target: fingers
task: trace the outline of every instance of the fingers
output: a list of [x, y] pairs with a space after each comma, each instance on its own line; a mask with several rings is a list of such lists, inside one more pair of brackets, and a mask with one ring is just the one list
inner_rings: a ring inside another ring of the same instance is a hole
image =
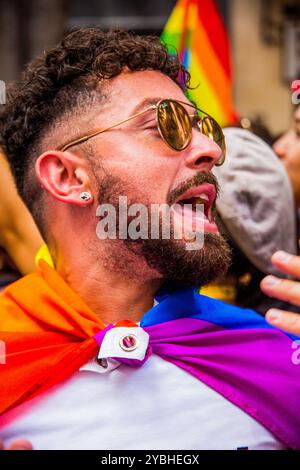
[[22, 439], [18, 439], [14, 441], [8, 446], [8, 450], [33, 450], [33, 446], [32, 445], [28, 440]]
[[300, 257], [298, 256], [292, 255], [283, 251], [277, 251], [272, 257], [271, 259], [273, 264], [281, 270], [286, 273], [289, 274], [294, 277], [300, 278]]
[[[263, 279], [260, 286], [263, 292], [267, 295], [271, 297], [286, 301], [295, 305], [300, 306], [300, 282], [277, 278], [277, 277], [268, 275]], [[266, 319], [270, 324], [286, 331], [300, 337], [300, 315], [291, 312], [287, 312], [277, 309], [270, 309], [266, 314]], [[292, 255], [283, 251], [277, 251], [272, 257], [272, 263], [282, 271], [294, 277], [300, 278], [300, 257]]]
[[[7, 450], [33, 450], [33, 446], [32, 445], [28, 440], [22, 439], [18, 439], [14, 441], [8, 446]], [[3, 450], [5, 450], [4, 444], [2, 440], [0, 440], [0, 451]]]
[[295, 313], [282, 311], [277, 309], [270, 309], [266, 314], [266, 320], [271, 324], [276, 327], [284, 330], [295, 335], [300, 337], [300, 315]]
[[300, 306], [300, 283], [296, 281], [287, 280], [278, 278], [274, 276], [269, 275], [264, 278], [261, 282], [260, 286], [262, 291], [268, 296], [286, 301], [298, 306]]

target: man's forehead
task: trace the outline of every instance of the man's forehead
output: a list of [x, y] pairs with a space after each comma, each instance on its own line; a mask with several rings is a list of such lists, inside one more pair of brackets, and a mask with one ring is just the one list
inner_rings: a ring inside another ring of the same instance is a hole
[[105, 89], [108, 94], [110, 105], [116, 104], [119, 110], [124, 109], [129, 115], [133, 112], [137, 112], [155, 104], [162, 99], [172, 99], [184, 101], [189, 103], [180, 87], [169, 77], [158, 71], [150, 71], [127, 72], [122, 72], [120, 75], [109, 81]]

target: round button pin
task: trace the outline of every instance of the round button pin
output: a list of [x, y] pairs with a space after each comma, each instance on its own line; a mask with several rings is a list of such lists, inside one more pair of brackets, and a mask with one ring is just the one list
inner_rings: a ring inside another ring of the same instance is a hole
[[139, 342], [137, 337], [135, 335], [131, 334], [130, 335], [126, 335], [121, 338], [119, 343], [121, 348], [125, 351], [127, 351], [127, 352], [135, 350], [137, 347]]

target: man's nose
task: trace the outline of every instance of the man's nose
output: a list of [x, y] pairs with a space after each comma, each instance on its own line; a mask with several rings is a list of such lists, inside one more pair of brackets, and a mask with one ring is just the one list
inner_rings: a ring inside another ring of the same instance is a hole
[[185, 152], [185, 162], [188, 167], [194, 169], [201, 171], [210, 171], [222, 156], [223, 153], [221, 149], [218, 144], [208, 137], [196, 130], [193, 130], [193, 136], [191, 142], [187, 148]]

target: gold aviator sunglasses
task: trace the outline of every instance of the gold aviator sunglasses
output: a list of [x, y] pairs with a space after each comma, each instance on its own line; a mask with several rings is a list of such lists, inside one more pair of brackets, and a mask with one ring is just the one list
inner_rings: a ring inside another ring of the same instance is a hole
[[[219, 124], [210, 115], [193, 105], [180, 101], [168, 99], [162, 99], [156, 104], [113, 125], [103, 129], [100, 129], [64, 144], [59, 150], [64, 151], [75, 145], [82, 143], [98, 135], [129, 121], [134, 118], [142, 115], [151, 110], [156, 110], [156, 122], [159, 133], [163, 141], [172, 149], [176, 151], [182, 151], [191, 143], [193, 127], [197, 128], [201, 133], [215, 142], [222, 149], [222, 155], [216, 164], [218, 167], [224, 163], [226, 152], [225, 138], [222, 130]], [[190, 115], [184, 106], [192, 107], [198, 113], [195, 115]]]

